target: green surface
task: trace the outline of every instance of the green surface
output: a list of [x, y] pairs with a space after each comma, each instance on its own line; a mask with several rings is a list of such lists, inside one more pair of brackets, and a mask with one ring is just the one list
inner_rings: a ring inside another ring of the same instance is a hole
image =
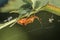
[[7, 27], [0, 30], [0, 40], [28, 40], [28, 35], [24, 29], [24, 28], [18, 26], [20, 25], [15, 24], [17, 25], [13, 25], [15, 26], [10, 28], [11, 27]]

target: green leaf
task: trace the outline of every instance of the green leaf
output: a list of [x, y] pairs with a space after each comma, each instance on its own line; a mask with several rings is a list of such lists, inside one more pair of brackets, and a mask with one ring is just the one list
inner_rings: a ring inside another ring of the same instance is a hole
[[49, 3], [53, 5], [55, 5], [55, 6], [60, 8], [60, 0], [49, 0]]
[[[19, 10], [17, 10], [20, 15], [21, 17], [21, 15], [25, 15], [30, 13], [32, 10], [32, 6], [29, 4], [24, 4], [26, 5], [22, 5]], [[27, 15], [27, 16], [28, 16], [29, 15]]]
[[32, 1], [30, 0], [23, 0], [23, 2], [28, 3], [30, 3], [31, 5]]
[[14, 0], [9, 0], [8, 3], [9, 4], [7, 4], [3, 7], [1, 8], [1, 12], [10, 12], [8, 11], [19, 9], [22, 5], [27, 4], [21, 0], [16, 0], [12, 1]]
[[40, 7], [40, 8], [47, 4], [48, 0], [31, 0], [33, 4], [32, 5], [33, 9], [36, 9]]

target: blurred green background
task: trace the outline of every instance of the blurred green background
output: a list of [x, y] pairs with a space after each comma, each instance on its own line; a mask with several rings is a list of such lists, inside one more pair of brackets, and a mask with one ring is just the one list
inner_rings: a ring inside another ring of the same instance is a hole
[[[38, 16], [41, 20], [42, 23], [40, 23], [36, 18], [35, 21], [33, 23], [26, 25], [28, 26], [23, 26], [16, 23], [13, 27], [10, 28], [9, 26], [0, 30], [0, 40], [53, 40], [57, 39], [55, 40], [59, 39], [60, 33], [60, 23], [59, 19], [60, 21], [60, 16], [58, 16], [46, 11], [41, 11], [37, 13], [36, 12], [36, 16]], [[52, 17], [50, 16], [53, 16], [54, 20], [52, 23], [49, 23], [48, 19]]]

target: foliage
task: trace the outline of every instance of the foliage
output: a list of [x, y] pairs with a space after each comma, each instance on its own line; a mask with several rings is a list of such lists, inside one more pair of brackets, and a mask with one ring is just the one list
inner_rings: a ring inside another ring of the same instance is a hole
[[[59, 5], [55, 5], [55, 4], [55, 0], [16, 0], [12, 1], [14, 0], [9, 0], [8, 3], [9, 4], [7, 4], [3, 7], [1, 8], [1, 12], [11, 12], [9, 13], [14, 12], [15, 12], [19, 13], [19, 17], [18, 17], [14, 24], [18, 21], [17, 20], [18, 20], [24, 17], [29, 17], [31, 15], [43, 10], [47, 10], [54, 13], [55, 14], [60, 16], [60, 11], [59, 11], [51, 9], [51, 7], [53, 8], [58, 9], [60, 10], [60, 8], [58, 8], [56, 8], [58, 7], [59, 7], [60, 5], [58, 6]], [[57, 7], [55, 8], [54, 6], [53, 6], [48, 7], [49, 5], [50, 4], [57, 6]], [[59, 3], [56, 3], [56, 4], [60, 4]], [[58, 1], [57, 0], [57, 2], [58, 2]], [[59, 0], [59, 2], [60, 2], [60, 1]], [[49, 10], [49, 8], [50, 8], [50, 9]], [[48, 5], [48, 6], [47, 6], [47, 5]]]

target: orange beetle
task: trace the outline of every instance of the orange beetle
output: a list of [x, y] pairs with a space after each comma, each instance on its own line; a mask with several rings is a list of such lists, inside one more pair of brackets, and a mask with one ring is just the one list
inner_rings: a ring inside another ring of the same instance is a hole
[[29, 16], [31, 17], [21, 19], [17, 21], [17, 23], [22, 25], [26, 25], [30, 23], [33, 23], [34, 19], [38, 19], [40, 22], [40, 19], [36, 16]]

